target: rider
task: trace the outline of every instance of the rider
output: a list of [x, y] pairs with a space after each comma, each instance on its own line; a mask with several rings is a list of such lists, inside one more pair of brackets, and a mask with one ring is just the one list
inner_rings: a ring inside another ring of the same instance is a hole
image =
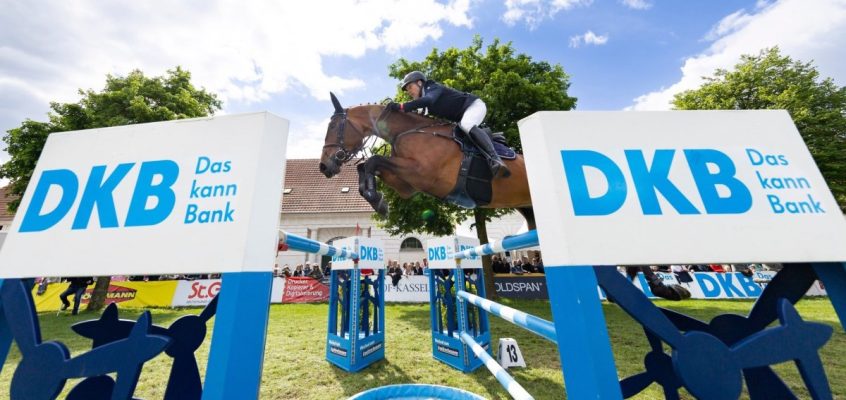
[[510, 176], [510, 172], [494, 149], [490, 136], [478, 127], [485, 117], [487, 109], [485, 103], [475, 95], [455, 90], [440, 84], [432, 80], [427, 80], [424, 74], [419, 71], [414, 71], [407, 74], [402, 81], [401, 87], [412, 97], [412, 101], [405, 103], [389, 103], [387, 107], [393, 111], [401, 111], [410, 112], [422, 108], [429, 114], [458, 123], [460, 127], [470, 138], [486, 157], [493, 178]]

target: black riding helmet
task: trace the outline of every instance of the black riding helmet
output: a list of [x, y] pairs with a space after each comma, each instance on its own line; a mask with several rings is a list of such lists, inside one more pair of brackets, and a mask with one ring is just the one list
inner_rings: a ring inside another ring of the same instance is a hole
[[426, 81], [426, 77], [422, 72], [418, 71], [413, 71], [405, 75], [401, 83], [402, 90], [405, 90], [406, 86], [411, 83], [415, 82], [419, 80]]

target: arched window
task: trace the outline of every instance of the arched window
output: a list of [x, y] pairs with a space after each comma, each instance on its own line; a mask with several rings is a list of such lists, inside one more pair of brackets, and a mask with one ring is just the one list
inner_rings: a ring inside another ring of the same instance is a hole
[[415, 251], [423, 249], [422, 243], [417, 239], [413, 237], [409, 237], [404, 240], [401, 244], [400, 249], [401, 251], [405, 250], [406, 251]]

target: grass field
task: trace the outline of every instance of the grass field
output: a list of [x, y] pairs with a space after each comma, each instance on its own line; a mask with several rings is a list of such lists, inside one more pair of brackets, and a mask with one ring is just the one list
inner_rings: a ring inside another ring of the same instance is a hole
[[[509, 398], [484, 367], [471, 374], [462, 374], [432, 359], [428, 304], [388, 304], [386, 312], [387, 328], [386, 359], [356, 374], [350, 374], [328, 364], [324, 358], [328, 306], [324, 304], [271, 305], [261, 392], [262, 399], [340, 399], [377, 386], [401, 383], [429, 383], [459, 387], [492, 399]], [[491, 329], [494, 344], [501, 337], [512, 337], [517, 339], [528, 365], [525, 369], [512, 369], [513, 376], [537, 399], [553, 399], [564, 398], [563, 382], [557, 349], [547, 341], [492, 316]], [[831, 341], [822, 349], [821, 355], [836, 398], [846, 398], [846, 337], [829, 302], [825, 299], [807, 299], [799, 303], [797, 308], [804, 319], [822, 322], [836, 327]], [[639, 326], [615, 306], [605, 303], [603, 307], [606, 314], [618, 370], [622, 377], [643, 371], [642, 359], [649, 348]], [[75, 322], [95, 318], [93, 314], [83, 313], [77, 316], [42, 313], [40, 319], [44, 340], [58, 340], [66, 343], [75, 355], [90, 347], [89, 341], [75, 335], [69, 328]], [[720, 313], [747, 313], [753, 303], [749, 301], [690, 300], [681, 302], [658, 301], [657, 304], [706, 320]], [[145, 365], [135, 397], [149, 399], [162, 398], [170, 369], [170, 358], [162, 355]], [[801, 398], [809, 398], [798, 372], [792, 362], [776, 366], [777, 372]], [[504, 304], [550, 319], [549, 303], [545, 301], [527, 301], [503, 300]], [[152, 309], [154, 323], [165, 326], [182, 315], [199, 313], [198, 309]], [[0, 376], [0, 393], [8, 394], [10, 380], [20, 356], [14, 344]], [[197, 354], [201, 372], [205, 371], [209, 342], [208, 338]], [[660, 388], [654, 384], [636, 399], [663, 398]], [[140, 310], [121, 310], [121, 317], [136, 319]], [[682, 393], [683, 398], [692, 398], [688, 393]]]

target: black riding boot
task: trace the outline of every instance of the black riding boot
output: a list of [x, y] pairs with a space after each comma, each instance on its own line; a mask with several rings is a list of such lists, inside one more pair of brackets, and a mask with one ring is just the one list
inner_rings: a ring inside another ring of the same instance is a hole
[[479, 148], [486, 158], [493, 177], [495, 179], [501, 175], [504, 178], [509, 177], [511, 175], [510, 171], [495, 150], [491, 138], [477, 126], [475, 126], [469, 131], [469, 136], [475, 145]]

